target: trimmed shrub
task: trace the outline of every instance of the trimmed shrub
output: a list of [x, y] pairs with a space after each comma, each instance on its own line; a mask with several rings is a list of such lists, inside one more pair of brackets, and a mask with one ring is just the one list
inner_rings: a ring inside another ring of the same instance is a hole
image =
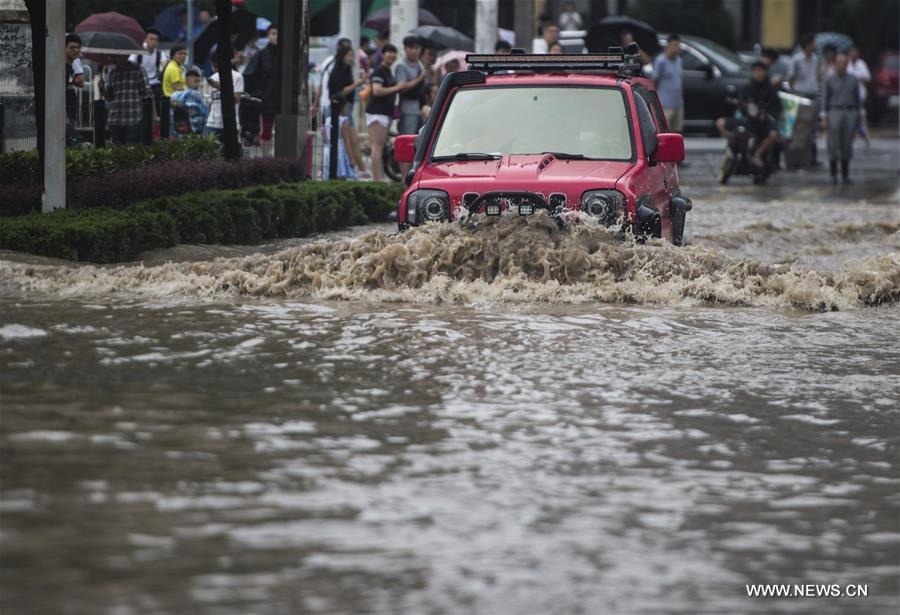
[[269, 239], [304, 236], [368, 222], [383, 222], [396, 206], [403, 189], [402, 185], [336, 181], [332, 182], [308, 182], [246, 188], [237, 190], [196, 192], [144, 201], [127, 208], [98, 208], [61, 210], [53, 213], [0, 218], [0, 248], [74, 260], [101, 262], [118, 262], [136, 259], [142, 251], [185, 243], [227, 243], [250, 244]]
[[[67, 181], [74, 181], [90, 176], [115, 173], [139, 168], [161, 162], [187, 160], [205, 160], [221, 158], [221, 145], [215, 137], [192, 137], [173, 141], [165, 140], [156, 141], [151, 146], [135, 145], [121, 145], [102, 148], [72, 148], [66, 150]], [[36, 149], [25, 152], [13, 152], [0, 154], [0, 185], [40, 185], [44, 176]]]
[[[71, 209], [98, 207], [122, 208], [143, 200], [201, 190], [228, 189], [301, 180], [303, 173], [297, 159], [275, 158], [257, 158], [229, 162], [222, 160], [190, 160], [160, 163], [138, 169], [105, 175], [98, 175], [75, 179], [67, 183], [67, 205]], [[41, 209], [41, 188], [37, 186], [0, 189], [0, 216], [19, 215]]]

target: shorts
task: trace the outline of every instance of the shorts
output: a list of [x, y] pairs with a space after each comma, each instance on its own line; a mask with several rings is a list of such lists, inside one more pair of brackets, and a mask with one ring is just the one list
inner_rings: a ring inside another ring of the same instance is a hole
[[382, 114], [372, 114], [366, 113], [366, 125], [369, 126], [373, 124], [373, 123], [377, 123], [387, 128], [390, 126], [392, 119], [390, 116]]
[[421, 116], [418, 112], [416, 113], [402, 113], [398, 123], [398, 134], [417, 134], [423, 123]]
[[684, 114], [684, 107], [682, 106], [676, 107], [664, 108], [664, 112], [669, 128], [669, 132], [679, 133], [683, 132]]

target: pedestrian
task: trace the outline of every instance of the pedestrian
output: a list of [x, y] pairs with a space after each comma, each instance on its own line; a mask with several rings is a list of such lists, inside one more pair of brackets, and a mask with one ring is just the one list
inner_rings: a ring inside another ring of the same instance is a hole
[[860, 99], [860, 120], [858, 128], [858, 132], [864, 139], [867, 145], [870, 144], [867, 127], [866, 116], [867, 87], [871, 80], [871, 73], [866, 63], [860, 56], [859, 49], [854, 45], [849, 48], [848, 68], [847, 69], [848, 73], [856, 77], [859, 83]]
[[171, 56], [164, 69], [162, 80], [162, 92], [163, 96], [170, 97], [176, 92], [185, 88], [184, 71], [183, 65], [186, 61], [187, 55], [187, 50], [183, 45], [177, 44], [171, 48]]
[[668, 36], [666, 47], [653, 61], [653, 79], [660, 102], [663, 108], [670, 131], [678, 133], [683, 131], [684, 109], [683, 96], [681, 48], [680, 37], [673, 33]]
[[115, 66], [110, 72], [106, 82], [101, 81], [101, 90], [109, 105], [108, 123], [111, 139], [114, 144], [136, 144], [141, 142], [141, 124], [143, 117], [143, 100], [153, 97], [146, 74], [142, 68], [123, 55], [115, 55]]
[[559, 41], [554, 41], [556, 42], [551, 43], [548, 49], [548, 54], [552, 54], [559, 55], [564, 54], [564, 49], [562, 45]]
[[383, 163], [382, 154], [388, 135], [390, 125], [392, 121], [397, 93], [408, 87], [407, 82], [397, 83], [390, 69], [396, 61], [398, 51], [395, 46], [388, 43], [382, 47], [382, 61], [373, 71], [370, 80], [372, 91], [365, 109], [367, 127], [371, 152], [371, 161], [373, 177], [377, 181], [383, 181]]
[[559, 28], [553, 21], [546, 21], [541, 30], [541, 37], [533, 40], [532, 47], [532, 52], [537, 53], [544, 54], [548, 53], [550, 44], [559, 39]]
[[185, 78], [186, 89], [176, 92], [171, 98], [173, 119], [172, 123], [176, 136], [186, 136], [194, 134], [202, 134], [207, 120], [208, 110], [205, 98], [199, 90], [201, 75], [198, 69], [192, 68], [187, 71]]
[[331, 75], [336, 63], [335, 60], [338, 53], [343, 47], [353, 47], [349, 38], [340, 38], [337, 42], [335, 54], [325, 59], [320, 66], [321, 81], [318, 90], [319, 109], [324, 120], [330, 113], [330, 105], [331, 93], [329, 89], [329, 83]]
[[66, 113], [69, 121], [74, 124], [77, 119], [77, 109], [78, 105], [76, 89], [81, 89], [84, 85], [84, 73], [80, 58], [82, 41], [80, 37], [76, 34], [68, 34], [65, 38], [66, 90]]
[[[410, 86], [400, 93], [400, 116], [398, 124], [398, 134], [417, 134], [423, 122], [421, 115], [421, 101], [424, 89], [423, 84], [426, 74], [419, 60], [421, 49], [421, 45], [418, 36], [410, 35], [403, 39], [405, 58], [395, 64], [394, 74], [397, 82], [405, 82]], [[400, 167], [404, 175], [408, 172], [410, 164], [401, 162]]]
[[503, 55], [507, 55], [511, 53], [512, 46], [508, 41], [501, 39], [495, 43], [495, 48], [494, 50], [495, 54]]
[[420, 61], [426, 74], [423, 83], [423, 93], [420, 98], [420, 107], [430, 106], [437, 92], [438, 78], [434, 65], [436, 60], [436, 46], [432, 41], [422, 38], [420, 41], [422, 48], [420, 55]]
[[[338, 138], [338, 155], [337, 178], [353, 179], [357, 177], [357, 168], [361, 174], [365, 172], [365, 166], [355, 152], [352, 137], [352, 131], [346, 111], [347, 103], [343, 97], [338, 95], [332, 99], [332, 105], [336, 106], [335, 110], [338, 114], [339, 129]], [[324, 146], [323, 179], [328, 179], [330, 175], [331, 149], [331, 136], [332, 116], [326, 117], [325, 126], [326, 141]]]
[[370, 65], [369, 67], [370, 40], [368, 36], [360, 36], [359, 49], [357, 56], [358, 64], [362, 73], [367, 74], [369, 73]]
[[[800, 50], [791, 57], [789, 64], [788, 81], [794, 93], [809, 99], [813, 102], [814, 118], [819, 116], [819, 92], [821, 83], [820, 78], [820, 61], [815, 52], [816, 46], [815, 37], [811, 32], [800, 37]], [[818, 167], [816, 140], [816, 122], [813, 121], [808, 137], [811, 156], [810, 164], [814, 167]]]
[[372, 56], [372, 66], [376, 66], [382, 62], [383, 56], [383, 47], [390, 42], [389, 37], [389, 32], [377, 32], [375, 40], [375, 49]]
[[777, 89], [785, 79], [789, 71], [789, 65], [787, 60], [774, 48], [766, 48], [763, 52], [761, 60], [767, 68], [767, 76], [772, 84]]
[[583, 26], [582, 16], [576, 11], [574, 2], [567, 0], [563, 5], [563, 10], [558, 20], [559, 25], [562, 30], [581, 30]]
[[163, 71], [168, 62], [168, 55], [158, 47], [160, 34], [155, 28], [147, 28], [143, 48], [149, 54], [133, 54], [128, 60], [142, 67], [147, 75], [158, 113], [160, 108], [159, 102], [163, 95], [162, 83]]
[[820, 64], [820, 83], [824, 83], [826, 78], [833, 74], [837, 51], [835, 45], [831, 43], [828, 43], [823, 46], [822, 53], [822, 60]]
[[860, 115], [861, 104], [858, 78], [848, 73], [848, 54], [841, 53], [836, 56], [833, 74], [826, 79], [823, 91], [823, 109], [821, 119], [823, 128], [827, 130], [828, 151], [832, 183], [837, 184], [837, 170], [839, 160], [842, 180], [845, 185], [852, 183], [849, 174], [849, 163], [852, 156], [852, 140]]
[[[222, 105], [220, 85], [220, 75], [218, 71], [217, 52], [217, 45], [214, 45], [210, 51], [210, 61], [215, 72], [208, 80], [213, 90], [209, 107], [209, 112], [204, 133], [206, 135], [216, 135], [224, 144], [224, 121], [222, 111]], [[240, 133], [239, 110], [240, 97], [245, 92], [243, 75], [232, 68], [231, 72], [233, 81], [236, 127], [238, 134]]]
[[272, 136], [275, 117], [279, 109], [279, 103], [280, 81], [278, 73], [278, 28], [274, 25], [270, 25], [266, 31], [267, 44], [258, 54], [256, 62], [255, 79], [258, 92], [258, 97], [262, 101], [259, 138], [262, 156], [271, 156], [273, 152]]
[[[355, 101], [355, 89], [366, 82], [366, 75], [360, 75], [354, 79], [353, 68], [356, 55], [354, 49], [350, 46], [339, 47], [335, 55], [334, 65], [329, 78], [328, 89], [333, 100], [337, 97], [343, 97], [342, 113], [347, 117], [352, 141], [354, 160], [362, 161], [361, 146], [354, 124], [353, 107]], [[367, 173], [363, 166], [359, 168], [362, 173]], [[329, 118], [336, 110], [330, 109]]]

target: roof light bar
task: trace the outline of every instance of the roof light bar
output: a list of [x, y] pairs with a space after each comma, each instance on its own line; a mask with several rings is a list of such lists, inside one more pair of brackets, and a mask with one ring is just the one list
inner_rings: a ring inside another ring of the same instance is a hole
[[635, 56], [617, 50], [606, 53], [576, 54], [527, 54], [523, 53], [505, 54], [469, 54], [465, 57], [470, 70], [476, 70], [488, 73], [501, 70], [507, 71], [512, 70], [534, 71], [547, 70], [567, 70], [571, 71], [610, 70], [628, 71], [641, 68]]

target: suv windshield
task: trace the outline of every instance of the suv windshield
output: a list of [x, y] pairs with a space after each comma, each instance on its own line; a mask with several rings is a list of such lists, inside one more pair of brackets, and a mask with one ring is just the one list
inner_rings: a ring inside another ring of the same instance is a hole
[[455, 95], [443, 121], [433, 152], [433, 158], [455, 157], [459, 154], [472, 152], [492, 154], [539, 154], [545, 152], [580, 155], [585, 158], [613, 160], [632, 160], [632, 146], [624, 96], [622, 90], [611, 88], [561, 86], [514, 87], [479, 87], [460, 89]]

